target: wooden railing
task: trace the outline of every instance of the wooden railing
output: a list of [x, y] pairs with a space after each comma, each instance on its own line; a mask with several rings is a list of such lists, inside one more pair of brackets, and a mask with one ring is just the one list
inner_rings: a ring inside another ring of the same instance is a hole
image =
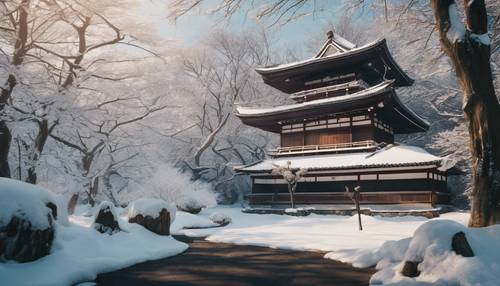
[[363, 81], [358, 80], [345, 83], [334, 85], [319, 88], [313, 89], [297, 92], [289, 96], [293, 99], [297, 99], [304, 98], [308, 96], [320, 94], [328, 94], [329, 92], [333, 92], [347, 89], [352, 88], [357, 88], [366, 87], [366, 85]]
[[352, 150], [373, 149], [377, 147], [378, 143], [372, 140], [361, 141], [353, 142], [332, 144], [318, 145], [295, 146], [287, 147], [280, 147], [273, 149], [268, 150], [267, 154], [271, 156], [283, 156], [297, 154], [318, 153], [343, 151]]

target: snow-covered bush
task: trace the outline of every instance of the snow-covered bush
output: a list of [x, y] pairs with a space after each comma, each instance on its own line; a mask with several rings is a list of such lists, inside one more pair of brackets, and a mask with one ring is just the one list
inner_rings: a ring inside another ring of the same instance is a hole
[[195, 210], [208, 207], [213, 207], [217, 205], [217, 198], [215, 194], [211, 189], [211, 185], [200, 181], [191, 181], [190, 177], [185, 174], [181, 173], [176, 169], [166, 165], [159, 168], [149, 181], [144, 185], [144, 192], [149, 195], [159, 198], [169, 202], [173, 202], [180, 210]]
[[176, 208], [174, 204], [160, 199], [154, 199], [144, 198], [142, 199], [138, 199], [130, 204], [128, 214], [128, 221], [131, 223], [136, 223], [157, 234], [162, 235], [170, 235], [170, 225], [174, 222], [176, 213]]
[[211, 214], [209, 217], [210, 220], [215, 223], [221, 225], [226, 225], [230, 223], [231, 223], [232, 219], [226, 214], [218, 212]]
[[48, 191], [40, 187], [15, 180], [4, 178], [0, 178], [0, 259], [15, 260], [19, 262], [25, 262], [32, 261], [49, 254], [54, 236], [55, 220], [58, 215], [57, 203], [53, 195]]

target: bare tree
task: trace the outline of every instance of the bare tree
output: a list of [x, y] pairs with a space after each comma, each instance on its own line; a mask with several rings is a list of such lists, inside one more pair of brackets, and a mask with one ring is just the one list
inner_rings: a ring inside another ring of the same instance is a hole
[[[100, 74], [95, 72], [99, 66], [109, 64], [110, 60], [96, 56], [102, 50], [118, 44], [130, 45], [143, 50], [139, 45], [131, 43], [122, 32], [106, 15], [106, 9], [99, 10], [98, 7], [106, 7], [106, 3], [99, 4], [68, 0], [34, 1], [22, 0], [24, 1], [5, 1], [1, 3], [0, 9], [5, 16], [0, 23], [1, 38], [8, 42], [14, 43], [13, 55], [10, 64], [15, 67], [23, 65], [24, 70], [36, 73], [43, 73], [48, 82], [44, 86], [53, 85], [53, 96], [49, 97], [41, 95], [36, 83], [28, 82], [31, 99], [12, 98], [12, 94], [19, 81], [20, 69], [16, 69], [8, 74], [6, 88], [2, 88], [0, 108], [3, 115], [0, 120], [1, 140], [0, 160], [3, 167], [0, 175], [9, 173], [8, 156], [11, 136], [6, 123], [6, 106], [26, 120], [35, 124], [34, 136], [22, 134], [18, 140], [24, 147], [27, 168], [26, 181], [32, 183], [37, 181], [37, 167], [50, 134], [55, 129], [59, 122], [54, 113], [60, 113], [68, 108], [57, 104], [58, 100], [67, 101], [73, 89], [87, 90], [84, 82], [89, 79], [97, 79], [103, 81], [119, 81], [127, 78]], [[16, 115], [11, 116], [10, 122], [16, 122]], [[78, 78], [78, 74], [84, 74], [84, 77]], [[40, 78], [39, 82], [45, 81]]]
[[[93, 206], [95, 203], [95, 198], [100, 188], [100, 181], [104, 178], [105, 184], [109, 184], [110, 175], [119, 175], [118, 168], [139, 154], [127, 152], [132, 143], [121, 140], [129, 135], [122, 129], [131, 124], [135, 124], [166, 108], [166, 105], [157, 105], [156, 100], [151, 103], [142, 105], [140, 109], [143, 110], [139, 115], [135, 115], [122, 119], [116, 119], [117, 114], [111, 114], [98, 121], [94, 118], [90, 119], [84, 119], [83, 125], [88, 126], [90, 130], [87, 130], [85, 135], [81, 135], [82, 129], [78, 128], [67, 133], [65, 137], [54, 133], [50, 134], [51, 138], [68, 148], [75, 150], [80, 154], [80, 163], [79, 168], [82, 176], [85, 180], [85, 191], [88, 203]], [[119, 151], [125, 151], [124, 155], [117, 157]], [[112, 193], [107, 193], [108, 196], [116, 201]], [[107, 160], [101, 159], [105, 155]], [[98, 107], [103, 107], [102, 102]], [[79, 195], [78, 191], [75, 196]]]
[[255, 66], [266, 64], [269, 60], [269, 47], [265, 34], [254, 35], [243, 33], [238, 35], [216, 31], [210, 35], [208, 39], [203, 42], [200, 49], [195, 49], [190, 53], [183, 55], [182, 61], [185, 74], [191, 83], [186, 89], [187, 93], [195, 100], [195, 107], [192, 112], [195, 120], [184, 129], [175, 133], [176, 138], [183, 136], [194, 136], [193, 142], [199, 142], [194, 148], [192, 158], [193, 166], [187, 162], [183, 164], [192, 170], [194, 179], [202, 178], [207, 181], [213, 182], [216, 188], [224, 192], [235, 177], [232, 166], [238, 164], [246, 164], [264, 157], [264, 148], [269, 142], [268, 138], [263, 135], [256, 136], [258, 140], [251, 140], [246, 128], [232, 115], [235, 103], [249, 101], [266, 96], [262, 91], [263, 85], [254, 70]]
[[[2, 26], [0, 30], [3, 32], [15, 35], [14, 36], [14, 44], [13, 53], [10, 62], [14, 67], [21, 65], [24, 61], [27, 50], [28, 32], [28, 9], [30, 4], [30, 0], [24, 0], [9, 7], [7, 2], [3, 1], [0, 3], [2, 10], [2, 14], [8, 16], [2, 17], [3, 21], [9, 25], [7, 26]], [[0, 177], [10, 177], [10, 169], [8, 159], [9, 152], [12, 136], [3, 116], [0, 116]], [[8, 103], [12, 95], [14, 89], [18, 82], [14, 73], [9, 73], [6, 82], [1, 86], [0, 103], [0, 112], [4, 112], [5, 107]]]

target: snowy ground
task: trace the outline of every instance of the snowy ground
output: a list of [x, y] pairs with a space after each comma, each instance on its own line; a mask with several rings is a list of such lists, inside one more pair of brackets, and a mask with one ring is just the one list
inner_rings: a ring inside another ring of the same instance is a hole
[[[282, 215], [270, 215], [248, 214], [242, 213], [240, 208], [228, 207], [218, 207], [202, 211], [198, 216], [179, 212], [175, 222], [172, 227], [174, 233], [192, 236], [206, 236], [208, 241], [222, 242], [247, 245], [264, 246], [275, 248], [329, 252], [334, 251], [344, 251], [364, 249], [374, 249], [379, 247], [388, 240], [397, 240], [411, 236], [418, 227], [430, 219], [412, 216], [391, 218], [383, 217], [362, 216], [363, 229], [362, 233], [358, 229], [357, 216], [310, 215], [305, 217], [298, 217]], [[224, 213], [232, 217], [232, 223], [223, 228], [183, 230], [181, 226], [194, 224], [198, 226], [211, 223], [207, 216], [216, 212]], [[468, 213], [447, 213], [437, 219], [450, 219], [466, 225]]]
[[[371, 283], [389, 285], [499, 285], [500, 277], [500, 244], [500, 225], [479, 229], [470, 229], [466, 227], [469, 214], [456, 212], [443, 214], [440, 218], [430, 219], [409, 216], [393, 218], [362, 216], [364, 231], [358, 231], [357, 217], [312, 215], [305, 217], [299, 217], [280, 215], [243, 214], [240, 208], [228, 207], [219, 207], [203, 211], [197, 216], [180, 212], [172, 227], [175, 233], [191, 236], [205, 236], [208, 241], [261, 246], [276, 248], [328, 252], [324, 257], [351, 263], [356, 267], [366, 267], [376, 265], [379, 271], [372, 278]], [[475, 253], [476, 257], [468, 258], [457, 255], [451, 251], [451, 238], [457, 231], [464, 231]], [[208, 217], [215, 212], [224, 213], [232, 217], [232, 223], [224, 228], [198, 229], [182, 229], [182, 226], [208, 226], [212, 225]], [[399, 274], [404, 260], [424, 259], [419, 268], [423, 273], [415, 279], [404, 277]]]
[[123, 231], [113, 235], [99, 233], [91, 227], [93, 217], [77, 216], [70, 216], [68, 225], [57, 224], [55, 238], [51, 254], [36, 261], [28, 263], [0, 263], [0, 269], [1, 285], [30, 285], [65, 286], [84, 281], [93, 281], [98, 273], [106, 272], [126, 267], [140, 262], [162, 258], [179, 254], [187, 249], [187, 245], [174, 239], [170, 236], [159, 236], [136, 224], [130, 224], [122, 217], [119, 222]]
[[[381, 283], [393, 285], [493, 285], [500, 280], [500, 264], [497, 258], [500, 257], [500, 226], [480, 229], [469, 229], [465, 227], [469, 213], [445, 213], [439, 218], [430, 220], [422, 217], [397, 217], [393, 218], [362, 216], [364, 231], [358, 231], [357, 216], [332, 216], [310, 215], [306, 217], [248, 214], [242, 213], [240, 207], [217, 207], [203, 210], [198, 216], [179, 211], [171, 227], [172, 233], [205, 238], [210, 241], [288, 249], [327, 252], [325, 257], [351, 263], [358, 268], [376, 265], [379, 272], [372, 277], [372, 283]], [[120, 220], [120, 226], [124, 231], [112, 236], [97, 233], [91, 226], [93, 219], [87, 215], [91, 212], [80, 211], [79, 215], [70, 217], [70, 223], [57, 225], [55, 241], [50, 255], [32, 263], [0, 263], [0, 276], [4, 285], [70, 285], [77, 282], [92, 281], [98, 273], [110, 271], [144, 261], [176, 255], [184, 251], [188, 246], [170, 237], [158, 236], [137, 225], [127, 223], [124, 216]], [[465, 231], [477, 257], [465, 258], [450, 252], [449, 243], [452, 235], [458, 231]], [[420, 265], [427, 272], [416, 279], [403, 278], [399, 273], [404, 260], [413, 259], [420, 254], [425, 262]], [[220, 214], [228, 215], [232, 221], [227, 227], [202, 229], [183, 229], [216, 226], [209, 217], [224, 217]]]

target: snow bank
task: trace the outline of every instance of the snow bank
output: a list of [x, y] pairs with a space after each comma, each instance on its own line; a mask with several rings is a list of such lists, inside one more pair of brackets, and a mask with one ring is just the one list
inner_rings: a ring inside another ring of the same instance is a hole
[[[357, 267], [365, 267], [375, 265], [379, 271], [371, 278], [371, 283], [376, 284], [421, 285], [425, 283], [440, 285], [497, 285], [500, 280], [500, 264], [498, 258], [500, 254], [500, 246], [498, 242], [500, 238], [500, 224], [486, 228], [468, 228], [464, 225], [450, 220], [431, 220], [418, 228], [412, 237], [396, 241], [388, 241], [379, 248], [373, 251], [360, 250], [353, 252], [330, 253], [325, 257], [351, 263]], [[451, 247], [452, 237], [458, 232], [464, 232], [476, 256], [468, 258], [455, 254]], [[418, 277], [414, 278], [403, 277], [400, 273], [405, 261], [421, 261], [417, 268], [422, 272]]]
[[130, 218], [134, 217], [140, 214], [144, 216], [149, 216], [156, 219], [159, 215], [162, 209], [166, 209], [170, 215], [170, 223], [174, 222], [176, 214], [176, 208], [173, 203], [169, 203], [161, 199], [157, 199], [143, 198], [144, 199], [139, 199], [132, 202], [129, 207], [128, 216]]
[[[358, 230], [357, 215], [353, 216], [318, 215], [313, 214], [305, 217], [299, 217], [284, 215], [266, 215], [242, 213], [240, 207], [227, 207], [219, 206], [214, 208], [206, 209], [196, 216], [201, 220], [205, 218], [209, 220], [210, 214], [223, 212], [233, 219], [230, 225], [220, 228], [190, 230], [182, 229], [182, 225], [191, 223], [192, 216], [186, 216], [183, 212], [179, 212], [179, 217], [172, 227], [172, 233], [197, 237], [206, 236], [210, 241], [288, 249], [333, 252], [342, 251], [344, 255], [351, 254], [359, 250], [374, 251], [388, 241], [406, 238], [411, 236], [417, 228], [430, 220], [423, 217], [382, 217], [362, 216], [363, 231]], [[466, 224], [468, 217], [468, 213], [450, 213], [434, 220], [445, 218]]]
[[161, 166], [149, 181], [145, 184], [143, 192], [147, 195], [157, 197], [176, 204], [178, 208], [183, 209], [190, 207], [198, 208], [209, 207], [213, 207], [217, 205], [217, 197], [213, 192], [209, 184], [199, 181], [191, 181], [189, 176], [180, 172], [175, 168], [165, 165], [167, 166]]
[[218, 225], [210, 220], [207, 216], [199, 215], [195, 215], [187, 212], [179, 211], [177, 214], [177, 218], [175, 222], [171, 226], [172, 233], [177, 234], [182, 234], [182, 228], [201, 228], [214, 227]]
[[48, 191], [40, 187], [34, 185], [11, 179], [5, 178], [0, 178], [0, 227], [8, 224], [13, 216], [25, 219], [31, 222], [32, 226], [31, 227], [32, 230], [43, 230], [50, 227], [47, 216], [51, 214], [51, 210], [45, 205], [50, 202], [57, 206], [59, 206], [54, 196]]
[[71, 216], [69, 226], [59, 225], [56, 229], [56, 234], [51, 254], [34, 262], [20, 264], [12, 263], [0, 263], [0, 285], [11, 285], [22, 286], [26, 285], [49, 286], [63, 286], [72, 285], [79, 282], [95, 280], [96, 274], [115, 270], [149, 260], [159, 259], [178, 254], [186, 250], [188, 246], [184, 243], [177, 241], [170, 236], [163, 236], [157, 235], [136, 224], [130, 224], [123, 218], [119, 218], [120, 226], [124, 226], [124, 230], [111, 236], [98, 234], [91, 226], [93, 222], [93, 217]]

